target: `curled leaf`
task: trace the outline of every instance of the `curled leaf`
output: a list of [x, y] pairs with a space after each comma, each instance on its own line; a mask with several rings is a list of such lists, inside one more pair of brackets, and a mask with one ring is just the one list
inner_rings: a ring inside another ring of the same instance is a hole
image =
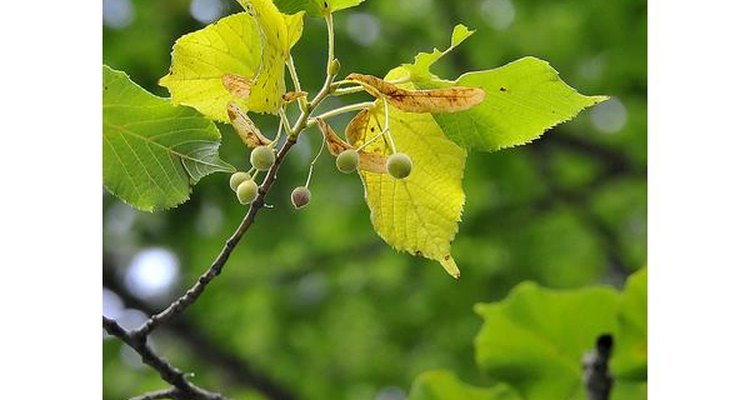
[[229, 102], [227, 105], [227, 114], [233, 127], [247, 147], [251, 149], [253, 148], [270, 144], [272, 141], [265, 137], [246, 114], [242, 110], [238, 104], [234, 102]]
[[255, 83], [250, 79], [237, 74], [228, 73], [223, 75], [222, 75], [221, 79], [224, 86], [231, 94], [238, 98], [243, 100], [247, 100], [250, 96], [252, 85]]
[[[325, 137], [327, 148], [333, 156], [337, 156], [345, 150], [357, 148], [342, 140], [330, 126], [323, 119], [317, 119], [318, 126]], [[363, 150], [358, 151], [360, 156], [359, 169], [378, 174], [382, 174], [386, 172], [386, 157], [381, 154], [367, 152]], [[357, 119], [355, 118], [350, 122], [350, 126]], [[347, 127], [347, 132], [349, 131], [349, 127]]]
[[410, 90], [401, 88], [392, 83], [383, 80], [374, 76], [352, 73], [346, 78], [362, 83], [366, 91], [376, 97], [383, 95], [388, 99], [389, 103], [404, 111], [419, 113], [438, 113], [455, 112], [467, 110], [482, 102], [485, 97], [485, 91], [479, 88], [456, 86], [444, 88], [421, 90]]

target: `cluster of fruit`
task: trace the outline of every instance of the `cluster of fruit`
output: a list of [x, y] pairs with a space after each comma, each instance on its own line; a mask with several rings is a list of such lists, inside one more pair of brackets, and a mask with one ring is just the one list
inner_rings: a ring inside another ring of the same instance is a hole
[[[395, 153], [388, 157], [386, 164], [386, 170], [391, 176], [397, 179], [404, 179], [410, 175], [413, 165], [410, 157], [404, 153]], [[346, 173], [350, 173], [356, 170], [359, 166], [360, 155], [355, 149], [348, 149], [341, 152], [336, 159], [336, 165], [339, 171]]]
[[[258, 186], [254, 179], [258, 172], [267, 171], [271, 168], [276, 160], [275, 150], [270, 146], [260, 146], [253, 149], [250, 156], [252, 168], [249, 172], [236, 172], [230, 178], [230, 186], [235, 192], [240, 203], [246, 205], [254, 201], [258, 195]], [[386, 164], [386, 169], [389, 174], [396, 179], [403, 179], [409, 176], [413, 165], [409, 156], [404, 153], [395, 153], [388, 157]], [[336, 159], [336, 165], [338, 170], [344, 173], [352, 173], [359, 167], [360, 157], [359, 153], [353, 149], [347, 149], [339, 154]], [[310, 201], [312, 192], [305, 186], [298, 186], [291, 192], [291, 202], [296, 209], [304, 208]], [[255, 174], [250, 173], [255, 170]]]

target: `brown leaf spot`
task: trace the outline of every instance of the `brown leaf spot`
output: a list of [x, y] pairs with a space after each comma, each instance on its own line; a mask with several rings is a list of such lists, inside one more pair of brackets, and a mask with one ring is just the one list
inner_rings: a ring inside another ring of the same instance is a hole
[[253, 81], [237, 74], [229, 73], [222, 75], [221, 79], [224, 87], [234, 96], [243, 100], [247, 100], [250, 95]]

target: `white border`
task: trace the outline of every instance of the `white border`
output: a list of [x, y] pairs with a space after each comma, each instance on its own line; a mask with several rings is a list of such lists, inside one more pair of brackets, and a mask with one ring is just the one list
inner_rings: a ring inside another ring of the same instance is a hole
[[649, 325], [649, 386], [651, 399], [735, 399], [748, 397], [750, 322], [749, 300], [750, 240], [748, 211], [750, 207], [750, 128], [748, 124], [750, 101], [749, 13], [746, 3], [726, 0], [703, 2], [652, 0], [649, 4]]

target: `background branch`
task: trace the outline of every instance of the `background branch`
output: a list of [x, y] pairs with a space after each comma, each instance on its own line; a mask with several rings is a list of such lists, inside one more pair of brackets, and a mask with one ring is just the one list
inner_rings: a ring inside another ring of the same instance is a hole
[[608, 363], [614, 344], [612, 335], [608, 334], [598, 336], [595, 350], [584, 355], [583, 360], [583, 369], [584, 367], [583, 379], [587, 390], [588, 400], [608, 400], [613, 384], [613, 379], [609, 372]]

